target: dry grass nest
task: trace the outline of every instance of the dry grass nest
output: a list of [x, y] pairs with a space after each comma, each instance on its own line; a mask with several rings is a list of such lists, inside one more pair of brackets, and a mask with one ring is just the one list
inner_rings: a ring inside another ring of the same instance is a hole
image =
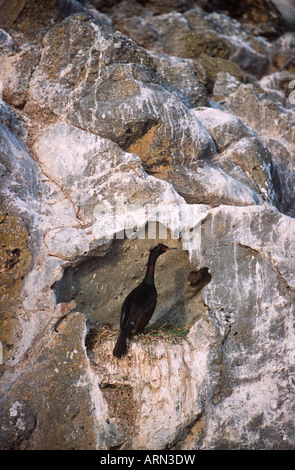
[[[178, 343], [184, 338], [185, 338], [189, 331], [189, 327], [183, 327], [172, 325], [168, 325], [164, 324], [164, 325], [158, 328], [148, 328], [145, 333], [134, 336], [133, 341], [140, 342], [147, 344], [161, 340], [174, 344]], [[117, 339], [120, 330], [113, 330], [112, 325], [107, 323], [108, 324], [103, 324], [98, 327], [92, 329], [88, 336], [88, 346], [93, 347], [98, 344], [104, 343], [108, 341]]]

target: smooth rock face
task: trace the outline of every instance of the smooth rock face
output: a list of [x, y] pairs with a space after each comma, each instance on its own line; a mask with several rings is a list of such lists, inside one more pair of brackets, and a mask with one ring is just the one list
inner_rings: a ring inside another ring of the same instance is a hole
[[[181, 0], [156, 2], [152, 1], [49, 1], [38, 9], [35, 2], [2, 2], [5, 13], [0, 22], [0, 196], [0, 331], [0, 448], [5, 449], [294, 449], [295, 284], [294, 105], [290, 99], [294, 77], [294, 33], [285, 33], [277, 9], [263, 0], [252, 2], [199, 2]], [[156, 263], [155, 280], [159, 300], [147, 332], [132, 339], [127, 355], [119, 361], [111, 355], [118, 335], [121, 306], [127, 294], [143, 279], [150, 248], [160, 241], [178, 249], [164, 254]]]

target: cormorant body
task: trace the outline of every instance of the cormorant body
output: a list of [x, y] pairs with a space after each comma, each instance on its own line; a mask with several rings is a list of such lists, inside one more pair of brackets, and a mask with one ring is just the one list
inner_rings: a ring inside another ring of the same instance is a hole
[[146, 274], [142, 282], [133, 290], [128, 294], [123, 303], [121, 311], [120, 328], [120, 333], [113, 352], [113, 355], [119, 358], [126, 354], [128, 350], [128, 346], [131, 339], [134, 335], [142, 332], [150, 320], [154, 312], [157, 301], [157, 291], [154, 282], [154, 273], [156, 261], [160, 255], [173, 248], [169, 248], [165, 245], [160, 243], [150, 251], [150, 252]]

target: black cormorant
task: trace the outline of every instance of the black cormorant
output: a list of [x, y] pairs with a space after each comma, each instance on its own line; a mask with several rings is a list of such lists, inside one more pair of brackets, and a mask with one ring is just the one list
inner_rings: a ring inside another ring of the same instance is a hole
[[146, 274], [143, 280], [135, 289], [130, 292], [124, 301], [121, 309], [120, 332], [118, 339], [113, 352], [113, 355], [119, 358], [127, 353], [130, 340], [134, 335], [142, 332], [152, 316], [156, 306], [157, 300], [157, 291], [154, 282], [154, 273], [156, 260], [159, 256], [167, 251], [175, 248], [169, 248], [165, 245], [161, 243], [150, 250]]

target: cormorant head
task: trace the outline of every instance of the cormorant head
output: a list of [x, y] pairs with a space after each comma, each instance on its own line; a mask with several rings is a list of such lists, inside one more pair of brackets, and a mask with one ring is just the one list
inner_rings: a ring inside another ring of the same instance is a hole
[[153, 253], [157, 255], [158, 256], [164, 253], [169, 250], [174, 250], [178, 248], [170, 248], [167, 246], [161, 243], [158, 244], [158, 245], [153, 248], [150, 249], [150, 253]]

